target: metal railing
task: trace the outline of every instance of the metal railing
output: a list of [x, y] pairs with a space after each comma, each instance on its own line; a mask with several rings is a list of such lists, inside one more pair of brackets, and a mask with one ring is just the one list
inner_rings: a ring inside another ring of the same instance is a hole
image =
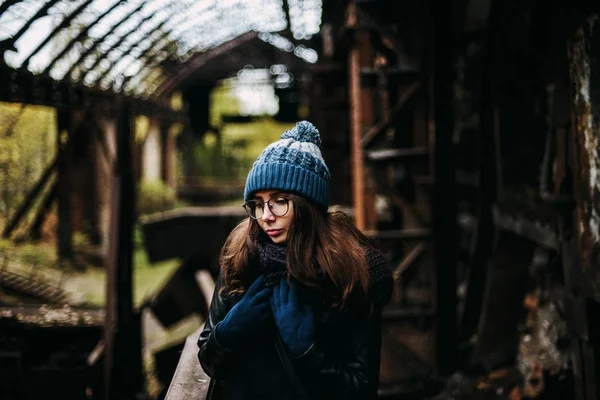
[[[203, 328], [203, 325], [193, 333], [187, 337], [186, 341], [177, 366], [166, 395], [165, 400], [185, 400], [189, 399], [200, 400], [219, 400], [221, 397], [217, 382], [209, 377], [202, 369], [197, 356], [198, 351], [197, 340]], [[196, 277], [208, 307], [211, 301], [215, 286], [215, 282], [208, 271], [199, 271]]]
[[186, 399], [205, 400], [217, 400], [221, 397], [217, 395], [216, 384], [201, 368], [197, 355], [198, 351], [197, 342], [198, 337], [202, 329], [202, 327], [187, 338], [181, 356], [165, 398], [165, 400], [182, 400]]

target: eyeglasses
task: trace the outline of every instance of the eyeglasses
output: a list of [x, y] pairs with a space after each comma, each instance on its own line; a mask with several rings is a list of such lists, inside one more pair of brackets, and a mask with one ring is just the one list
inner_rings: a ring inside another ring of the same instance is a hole
[[[266, 203], [270, 211], [274, 216], [281, 217], [285, 216], [289, 210], [289, 204], [290, 198], [282, 197], [276, 197], [269, 199]], [[264, 203], [258, 200], [248, 200], [243, 206], [250, 217], [256, 220], [261, 219], [264, 214]]]

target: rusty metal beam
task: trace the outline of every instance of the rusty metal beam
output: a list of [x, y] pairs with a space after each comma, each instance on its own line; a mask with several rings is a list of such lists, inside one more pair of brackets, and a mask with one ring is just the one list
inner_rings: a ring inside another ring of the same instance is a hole
[[361, 145], [366, 148], [380, 133], [388, 127], [395, 116], [401, 111], [404, 106], [418, 90], [421, 86], [420, 82], [415, 82], [404, 91], [403, 91], [399, 99], [389, 112], [386, 112], [387, 116], [383, 118], [376, 124], [369, 129], [361, 139]]
[[400, 44], [396, 38], [397, 35], [394, 34], [392, 30], [388, 28], [388, 24], [383, 23], [362, 9], [358, 8], [357, 13], [359, 19], [370, 28], [376, 31], [387, 41], [391, 44], [393, 51], [397, 54], [403, 54], [402, 48], [405, 47]]
[[425, 252], [426, 248], [426, 243], [420, 242], [394, 269], [393, 272], [393, 278], [397, 281], [401, 276], [403, 272], [407, 270], [410, 266], [414, 264], [417, 259]]
[[63, 19], [59, 25], [55, 27], [53, 31], [37, 46], [23, 62], [21, 66], [23, 68], [27, 68], [32, 57], [36, 55], [50, 40], [64, 28], [68, 26], [74, 18], [78, 16], [88, 5], [95, 0], [87, 0], [78, 7], [68, 16]]
[[[176, 31], [177, 27], [178, 26], [174, 26], [171, 30], [167, 31], [153, 42], [138, 58], [139, 59], [145, 58], [146, 56], [150, 55], [150, 58], [146, 61], [144, 66], [140, 69], [136, 75], [139, 79], [141, 73], [142, 75], [140, 81], [146, 77], [150, 72], [152, 68], [158, 64], [156, 61], [160, 56], [161, 51], [174, 42], [184, 33], [188, 31], [193, 28], [184, 29], [175, 40], [163, 43], [162, 45], [158, 46], [161, 41], [168, 36]], [[123, 85], [134, 77], [135, 76], [128, 76], [125, 80]], [[131, 65], [130, 63], [127, 68]]]
[[[177, 40], [168, 41], [159, 46], [159, 44], [164, 39], [176, 31], [178, 27], [176, 22], [174, 26], [169, 30], [164, 32], [161, 36], [155, 39], [143, 53], [138, 56], [138, 60], [150, 56], [143, 66], [136, 74], [137, 78], [142, 74], [144, 75], [140, 80], [145, 78], [150, 73], [151, 69], [157, 65], [156, 61], [159, 57], [162, 50]], [[133, 75], [125, 78], [123, 86], [134, 77]], [[180, 35], [185, 32], [192, 28], [188, 28], [181, 32]], [[132, 65], [132, 61], [124, 70], [126, 70]], [[183, 12], [181, 15], [185, 15]]]
[[[56, 56], [43, 73], [47, 74], [56, 62], [66, 54], [76, 43], [80, 41], [84, 38], [86, 33], [95, 25], [118, 6], [122, 5], [122, 2], [117, 2], [108, 10], [96, 18], [96, 20], [89, 24], [85, 29], [81, 31], [79, 35], [70, 42], [60, 54]], [[167, 15], [166, 20], [169, 20], [177, 10], [173, 6], [172, 12]], [[167, 32], [160, 38], [167, 36], [171, 32]], [[150, 47], [156, 44], [154, 41]], [[64, 75], [67, 76], [71, 71]], [[144, 57], [141, 54], [139, 58]]]
[[104, 40], [114, 32], [117, 28], [123, 24], [142, 9], [144, 7], [144, 3], [141, 4], [125, 16], [114, 25], [111, 28], [105, 35], [95, 41], [93, 45], [88, 49], [81, 54], [76, 62], [72, 64], [72, 65], [65, 75], [65, 77], [69, 77], [76, 68], [85, 60], [88, 55], [92, 54], [100, 44], [104, 42]]
[[99, 15], [96, 19], [82, 29], [76, 37], [72, 39], [58, 55], [53, 58], [53, 59], [44, 70], [42, 73], [44, 75], [48, 74], [57, 61], [63, 57], [69, 51], [75, 46], [75, 44], [83, 40], [91, 28], [98, 24], [103, 18], [109, 14], [115, 9], [123, 4], [123, 2], [117, 2], [103, 13]]
[[[140, 42], [136, 43], [132, 43], [126, 50], [125, 48], [119, 58], [111, 62], [104, 72], [95, 80], [96, 84], [99, 84], [113, 69], [118, 62], [124, 57], [130, 54], [134, 50], [140, 46]], [[166, 20], [159, 23], [160, 24], [152, 29], [152, 32], [161, 29], [167, 22]]]
[[[125, 77], [122, 87], [133, 78], [140, 75], [145, 71], [155, 66], [155, 61], [159, 56], [160, 52], [173, 42], [167, 41], [157, 48], [154, 48], [169, 35], [173, 30], [167, 31], [153, 41], [137, 58], [137, 60], [146, 59], [143, 67], [134, 75], [129, 76]], [[135, 61], [135, 59], [124, 68], [124, 72], [131, 67]], [[147, 58], [149, 54], [151, 56], [148, 58]]]
[[0, 58], [3, 58], [3, 54], [6, 50], [17, 51], [17, 50], [14, 46], [15, 42], [23, 35], [36, 20], [46, 15], [49, 9], [60, 0], [51, 0], [43, 6], [34, 16], [30, 18], [18, 32], [10, 38], [8, 38], [0, 42]]
[[574, 196], [576, 201], [575, 216], [572, 224], [573, 236], [573, 246], [562, 246], [570, 252], [565, 254], [565, 278], [569, 288], [572, 305], [570, 327], [576, 332], [574, 364], [577, 399], [600, 399], [600, 388], [597, 378], [600, 367], [599, 333], [595, 323], [600, 316], [600, 235], [598, 226], [600, 225], [600, 190], [598, 175], [600, 167], [600, 130], [598, 104], [600, 104], [599, 86], [600, 63], [597, 56], [600, 50], [600, 36], [596, 27], [600, 19], [599, 14], [592, 14], [579, 26], [567, 41], [567, 49], [572, 98], [571, 102], [572, 130], [569, 134], [572, 160], [571, 164]]
[[[361, 110], [360, 66], [360, 52], [357, 41], [356, 34], [353, 43], [349, 53], [349, 73], [348, 80], [350, 108], [351, 151], [352, 167], [352, 179], [353, 205], [356, 225], [359, 230], [364, 230], [366, 226], [366, 219], [364, 199], [364, 166], [361, 142], [362, 137]], [[347, 29], [352, 30], [357, 26], [357, 6], [355, 1], [349, 1], [347, 8], [347, 16], [346, 23]]]
[[[176, 41], [168, 42], [164, 43], [156, 49], [153, 49], [162, 39], [170, 34], [175, 31], [175, 27], [170, 31], [165, 33], [161, 38], [156, 40], [139, 58], [142, 58], [152, 52], [151, 56], [146, 62], [144, 66], [140, 69], [136, 75], [139, 77], [141, 76], [140, 81], [144, 79], [151, 73], [152, 69], [158, 65], [157, 61], [160, 56], [161, 51], [171, 44]], [[126, 82], [133, 78], [133, 76], [129, 76], [125, 81]], [[180, 33], [189, 31], [187, 29]], [[189, 54], [191, 50], [185, 54]]]
[[[85, 72], [81, 78], [81, 81], [84, 81], [87, 76], [105, 59], [106, 59], [109, 54], [114, 50], [118, 48], [127, 38], [127, 37], [140, 27], [134, 27], [134, 28], [122, 36], [105, 52], [101, 56], [97, 57], [93, 65], [88, 68], [87, 72]], [[153, 15], [148, 15], [141, 20], [140, 26], [142, 25], [153, 17]]]
[[[88, 69], [88, 73], [92, 71], [102, 60], [107, 58], [109, 53], [115, 49], [123, 43], [129, 36], [135, 32], [140, 30], [142, 26], [152, 19], [154, 15], [152, 14], [142, 19], [139, 25], [123, 35], [108, 51], [104, 52], [102, 56], [97, 59], [92, 67]], [[151, 28], [151, 31], [155, 31], [162, 28], [166, 24], [170, 22], [169, 19], [173, 13], [167, 15], [163, 21], [153, 28]], [[119, 60], [115, 60], [115, 61], [111, 63], [107, 70], [108, 71], [103, 72], [100, 78], [96, 79], [94, 82], [98, 83], [105, 77]], [[128, 49], [124, 50], [120, 57], [121, 58], [125, 55], [129, 54], [135, 47], [139, 46], [139, 43], [135, 44], [132, 44]], [[166, 7], [171, 9], [171, 11], [176, 10], [177, 3], [170, 3]]]
[[600, 235], [599, 231], [600, 221], [600, 189], [599, 185], [600, 159], [598, 148], [600, 144], [599, 124], [600, 114], [597, 110], [600, 103], [598, 92], [600, 64], [597, 60], [597, 55], [600, 48], [600, 36], [595, 28], [600, 21], [600, 17], [596, 14], [588, 18], [577, 30], [568, 44], [568, 50], [570, 65], [570, 76], [573, 96], [572, 115], [573, 134], [571, 135], [574, 152], [574, 191], [576, 202], [577, 233], [581, 257], [581, 267], [584, 277], [584, 295], [600, 303]]
[[[160, 52], [166, 47], [175, 42], [183, 36], [190, 33], [197, 35], [198, 31], [206, 30], [206, 28], [202, 26], [199, 27], [193, 26], [188, 27], [179, 32], [175, 33], [179, 28], [176, 24], [172, 29], [156, 40], [143, 54], [137, 58], [140, 59], [151, 53], [153, 53], [151, 57], [139, 71], [136, 75], [139, 81], [143, 80], [151, 73], [152, 69], [158, 64], [156, 61], [160, 56]], [[156, 49], [155, 48], [161, 41], [161, 40], [171, 34], [177, 35], [173, 41], [164, 43]], [[197, 47], [192, 46], [186, 53], [184, 57], [196, 51]], [[203, 12], [209, 11], [207, 10], [203, 10], [199, 13], [197, 13], [187, 19], [191, 19], [196, 17]], [[125, 79], [123, 86], [134, 77], [133, 75]]]
[[252, 40], [258, 37], [258, 33], [254, 31], [250, 31], [236, 38], [222, 44], [199, 54], [185, 63], [175, 76], [173, 76], [166, 80], [157, 91], [157, 97], [167, 96], [186, 79], [192, 75], [202, 66], [207, 62], [212, 59]]

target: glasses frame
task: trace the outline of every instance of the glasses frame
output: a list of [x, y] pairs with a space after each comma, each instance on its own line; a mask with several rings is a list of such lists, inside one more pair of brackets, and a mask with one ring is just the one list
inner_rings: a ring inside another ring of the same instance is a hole
[[[262, 219], [264, 216], [264, 209], [265, 203], [268, 207], [270, 212], [276, 217], [284, 217], [289, 211], [289, 203], [292, 199], [290, 197], [282, 196], [275, 196], [270, 198], [267, 202], [263, 202], [259, 200], [250, 200], [242, 205], [248, 216], [253, 219], [256, 220]], [[283, 214], [279, 215], [275, 214], [272, 209], [271, 200], [278, 200], [283, 198], [286, 202], [286, 210]], [[263, 211], [263, 215], [260, 217], [253, 217], [249, 210], [248, 202], [252, 202], [250, 201], [254, 201], [261, 205]]]

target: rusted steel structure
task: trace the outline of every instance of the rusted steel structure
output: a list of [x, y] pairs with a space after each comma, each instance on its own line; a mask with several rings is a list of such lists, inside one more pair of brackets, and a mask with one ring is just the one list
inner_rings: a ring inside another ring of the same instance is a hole
[[[109, 277], [103, 351], [104, 379], [97, 398], [130, 398], [141, 391], [140, 323], [131, 301], [131, 242], [137, 150], [131, 146], [130, 116], [146, 113], [169, 148], [176, 146], [165, 132], [173, 121], [185, 126], [182, 153], [191, 153], [189, 138], [209, 129], [209, 93], [219, 79], [230, 77], [249, 63], [259, 68], [284, 63], [303, 83], [298, 85], [311, 119], [323, 133], [323, 152], [333, 175], [331, 202], [351, 207], [359, 227], [378, 240], [395, 272], [396, 293], [384, 313], [380, 398], [451, 396], [444, 391], [525, 397], [555, 396], [580, 400], [600, 399], [597, 377], [600, 366], [600, 335], [593, 322], [600, 317], [600, 174], [599, 96], [600, 12], [597, 2], [486, 0], [403, 2], [388, 0], [328, 0], [303, 10], [299, 1], [260, 1], [263, 20], [241, 24], [241, 16], [256, 13], [250, 2], [219, 3], [185, 0], [113, 1], [8, 0], [0, 3], [0, 25], [9, 27], [0, 39], [0, 101], [53, 105], [59, 110], [59, 130], [66, 133], [57, 158], [4, 230], [8, 238], [51, 175], [56, 174], [53, 192], [59, 209], [58, 253], [69, 257], [75, 212], [71, 206], [73, 157], [78, 141], [90, 131], [108, 143], [112, 186]], [[144, 220], [144, 230], [151, 259], [184, 258], [182, 268], [148, 306], [167, 327], [193, 312], [206, 313], [210, 296], [194, 286], [196, 269], [215, 271], [219, 243], [242, 210], [211, 212], [195, 209]], [[220, 398], [195, 362], [195, 338], [190, 336], [168, 392], [168, 398]], [[59, 19], [30, 51], [20, 49], [20, 40], [49, 15]], [[67, 38], [50, 58], [40, 57], [46, 47], [62, 35]], [[183, 91], [186, 104], [182, 111], [170, 108], [171, 95]], [[187, 239], [198, 236], [198, 229], [211, 233], [203, 250]], [[319, 13], [319, 23], [311, 28], [302, 13]], [[44, 214], [36, 215], [32, 237]], [[166, 179], [170, 167], [164, 162], [162, 176]], [[318, 62], [305, 55], [318, 54]]]

